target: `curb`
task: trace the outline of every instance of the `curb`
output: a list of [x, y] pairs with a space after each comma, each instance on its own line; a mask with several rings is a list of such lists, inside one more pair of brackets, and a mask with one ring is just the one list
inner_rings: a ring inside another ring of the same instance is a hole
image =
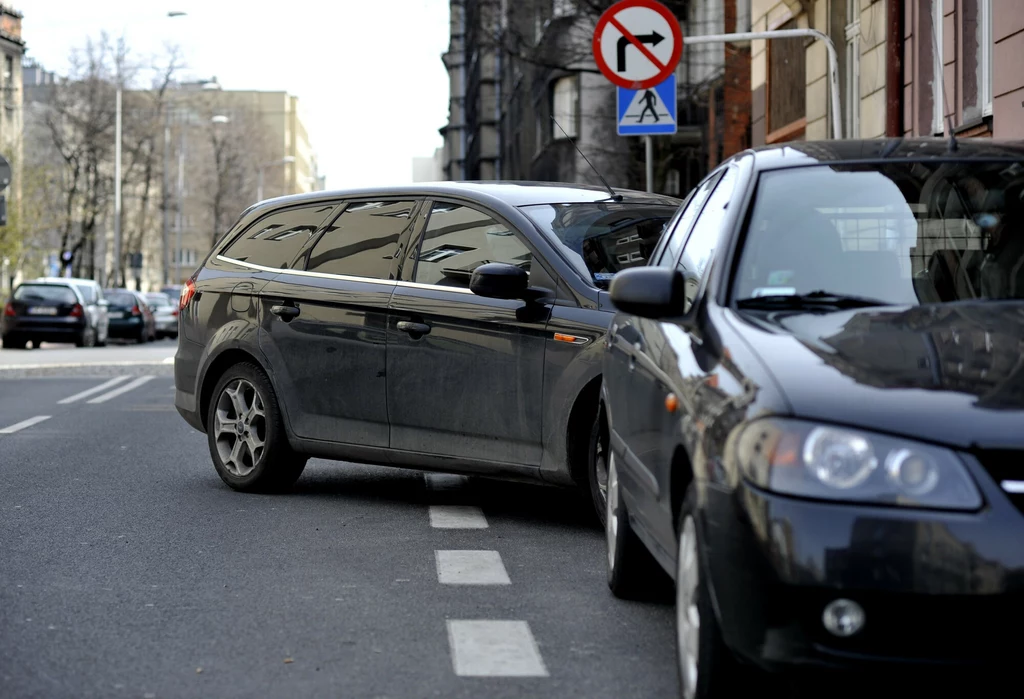
[[60, 368], [80, 368], [103, 367], [136, 366], [164, 366], [173, 365], [175, 359], [171, 357], [166, 359], [158, 361], [124, 361], [69, 363], [27, 364], [20, 364], [0, 365], [0, 371]]

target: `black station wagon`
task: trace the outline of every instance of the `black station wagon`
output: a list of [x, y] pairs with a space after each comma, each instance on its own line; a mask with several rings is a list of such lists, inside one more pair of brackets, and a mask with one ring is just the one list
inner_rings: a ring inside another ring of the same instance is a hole
[[595, 480], [593, 464], [602, 463], [596, 429], [603, 340], [613, 313], [606, 288], [615, 272], [645, 263], [680, 201], [639, 192], [574, 185], [515, 183], [448, 183], [426, 186], [300, 195], [261, 202], [246, 211], [181, 290], [179, 343], [175, 359], [176, 407], [187, 422], [208, 435], [212, 460], [223, 481], [240, 491], [287, 487], [299, 477], [309, 456], [572, 485], [579, 484], [604, 514], [604, 483]]

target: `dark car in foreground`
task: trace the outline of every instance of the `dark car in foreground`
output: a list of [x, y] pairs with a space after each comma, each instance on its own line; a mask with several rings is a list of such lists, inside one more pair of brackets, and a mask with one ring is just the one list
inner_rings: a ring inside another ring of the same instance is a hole
[[188, 423], [207, 434], [213, 463], [225, 483], [241, 491], [286, 487], [299, 477], [309, 456], [581, 486], [605, 509], [600, 489], [591, 486], [603, 338], [612, 314], [606, 285], [615, 272], [644, 262], [680, 201], [628, 190], [611, 191], [589, 186], [515, 183], [449, 183], [426, 186], [297, 195], [260, 203], [246, 211], [183, 288], [180, 299], [180, 332], [175, 360], [176, 407]]
[[24, 349], [29, 342], [38, 347], [42, 342], [73, 343], [80, 347], [89, 347], [105, 344], [108, 336], [107, 304], [97, 283], [91, 280], [50, 278], [27, 281], [18, 285], [3, 308], [3, 314], [0, 318], [0, 335], [4, 349]]
[[604, 366], [601, 440], [608, 446], [608, 584], [620, 596], [633, 596], [666, 574], [675, 581], [680, 681], [684, 697], [732, 696], [740, 678], [802, 677], [807, 671], [844, 672], [882, 687], [892, 672], [908, 676], [949, 671], [978, 685], [1015, 665], [1020, 653], [1019, 619], [1024, 618], [1024, 220], [1024, 145], [999, 141], [893, 140], [794, 144], [740, 153], [714, 171], [693, 193], [647, 265], [617, 274], [610, 293], [619, 311], [610, 327]]

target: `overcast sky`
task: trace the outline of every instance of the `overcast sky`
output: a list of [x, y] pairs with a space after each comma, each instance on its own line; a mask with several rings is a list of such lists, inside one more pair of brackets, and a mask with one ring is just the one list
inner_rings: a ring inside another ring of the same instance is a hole
[[[442, 142], [437, 130], [448, 121], [448, 78], [440, 57], [449, 40], [449, 0], [248, 0], [89, 0], [14, 0], [11, 4], [24, 14], [23, 32], [28, 54], [49, 70], [65, 72], [70, 51], [106, 31], [115, 37], [123, 32], [137, 59], [161, 54], [166, 43], [178, 43], [188, 64], [187, 75], [197, 79], [215, 76], [224, 89], [284, 90], [298, 96], [305, 112], [311, 141], [329, 188], [410, 183], [413, 156], [430, 156]], [[187, 17], [167, 18], [167, 11], [187, 11]]]

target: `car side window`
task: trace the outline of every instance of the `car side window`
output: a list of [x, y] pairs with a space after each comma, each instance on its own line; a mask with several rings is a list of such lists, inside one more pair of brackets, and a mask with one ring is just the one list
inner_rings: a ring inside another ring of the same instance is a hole
[[271, 214], [256, 222], [238, 238], [221, 254], [232, 259], [276, 269], [286, 268], [302, 247], [322, 224], [333, 209], [335, 205], [321, 205], [288, 209]]
[[532, 253], [513, 231], [487, 214], [468, 206], [439, 202], [434, 202], [416, 257], [414, 282], [422, 284], [468, 288], [472, 272], [481, 265], [490, 262], [501, 262], [521, 267], [529, 273], [532, 261]]
[[675, 265], [684, 242], [686, 239], [693, 221], [701, 210], [720, 178], [716, 175], [703, 182], [689, 197], [672, 229], [665, 232], [668, 239], [657, 265], [664, 267], [671, 267]]
[[734, 193], [737, 177], [736, 168], [729, 167], [713, 192], [695, 223], [691, 233], [684, 246], [677, 268], [687, 277], [685, 311], [688, 311], [708, 270], [722, 232], [722, 227], [731, 198]]
[[418, 204], [415, 200], [401, 201], [363, 201], [351, 203], [327, 228], [310, 252], [307, 271], [321, 273], [387, 280], [391, 278], [392, 268], [401, 235], [413, 223], [412, 214]]
[[78, 287], [84, 301], [85, 305], [94, 305], [97, 301], [95, 288], [88, 285], [79, 285]]

